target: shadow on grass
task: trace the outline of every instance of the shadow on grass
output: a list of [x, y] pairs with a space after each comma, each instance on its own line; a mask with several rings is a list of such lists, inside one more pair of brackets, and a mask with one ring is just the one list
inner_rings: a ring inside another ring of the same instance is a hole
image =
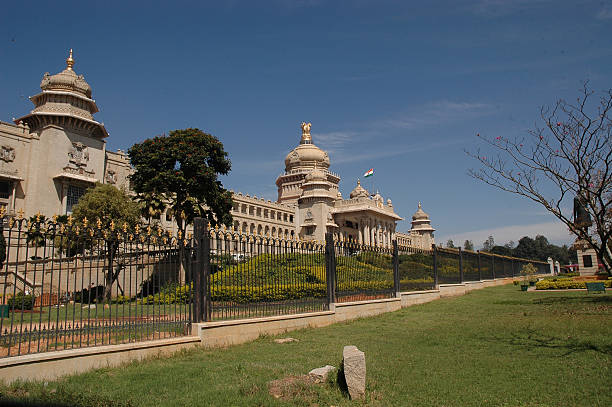
[[550, 297], [542, 298], [532, 300], [533, 304], [557, 305], [566, 304], [582, 304], [580, 303], [589, 304], [612, 303], [612, 295], [592, 294], [588, 296], [585, 293], [585, 296]]
[[587, 340], [578, 340], [570, 337], [564, 338], [553, 336], [549, 336], [539, 333], [534, 330], [528, 330], [527, 332], [514, 334], [510, 337], [503, 338], [499, 337], [488, 339], [497, 343], [505, 343], [514, 346], [524, 348], [528, 350], [543, 349], [549, 349], [561, 351], [560, 358], [574, 353], [589, 351], [594, 351], [608, 356], [612, 356], [612, 344], [599, 345]]
[[15, 407], [64, 407], [75, 406], [74, 404], [53, 402], [43, 401], [24, 401], [16, 399], [0, 399], [0, 407], [8, 406]]

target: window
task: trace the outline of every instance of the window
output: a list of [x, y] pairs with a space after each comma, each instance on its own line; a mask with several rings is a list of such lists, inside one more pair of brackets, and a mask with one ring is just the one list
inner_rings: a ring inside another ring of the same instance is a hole
[[11, 186], [9, 182], [7, 181], [0, 181], [0, 199], [9, 199], [11, 192]]
[[584, 267], [587, 268], [592, 267], [593, 265], [592, 260], [592, 256], [590, 255], [583, 255], [583, 259]]
[[70, 215], [73, 211], [73, 208], [78, 202], [81, 197], [85, 192], [85, 188], [72, 185], [69, 185], [67, 190], [66, 213]]

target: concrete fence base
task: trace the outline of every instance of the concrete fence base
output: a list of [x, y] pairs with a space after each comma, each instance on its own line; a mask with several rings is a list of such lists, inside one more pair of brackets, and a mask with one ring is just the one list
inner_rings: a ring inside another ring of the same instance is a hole
[[33, 354], [0, 359], [0, 380], [10, 383], [16, 380], [53, 380], [65, 375], [80, 373], [97, 368], [116, 366], [131, 361], [159, 355], [169, 355], [182, 349], [200, 346], [207, 348], [223, 347], [252, 341], [263, 335], [275, 335], [298, 329], [327, 326], [336, 323], [398, 310], [402, 308], [435, 300], [440, 298], [463, 295], [475, 289], [511, 283], [511, 278], [457, 284], [441, 284], [438, 290], [407, 292], [401, 292], [399, 298], [371, 300], [332, 304], [329, 311], [290, 315], [228, 321], [221, 321], [192, 324], [191, 336], [136, 343], [102, 346]]

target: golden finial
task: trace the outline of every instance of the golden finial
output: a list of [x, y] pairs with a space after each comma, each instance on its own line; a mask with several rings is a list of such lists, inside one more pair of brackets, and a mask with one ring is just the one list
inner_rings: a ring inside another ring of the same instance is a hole
[[180, 239], [182, 238], [182, 232], [179, 230], [177, 234], [179, 240]]
[[18, 220], [22, 220], [24, 217], [24, 213], [23, 209], [19, 209], [18, 214]]
[[158, 236], [162, 236], [163, 230], [161, 226], [158, 226], [157, 230]]
[[147, 228], [147, 235], [149, 235], [150, 237], [152, 230], [150, 224]]
[[35, 218], [37, 223], [41, 223], [40, 222], [42, 216], [40, 212], [41, 211], [37, 212], [36, 216]]
[[53, 215], [52, 219], [53, 223], [57, 223], [58, 215], [56, 214], [54, 215]]
[[1, 206], [0, 209], [0, 217], [4, 217], [5, 213], [5, 211], [6, 211], [4, 206]]
[[94, 230], [90, 228], [89, 230], [89, 234], [92, 238], [94, 235]]
[[68, 70], [72, 71], [72, 68], [74, 64], [73, 54], [73, 50], [71, 48], [69, 52], [69, 57], [66, 59], [67, 69]]
[[80, 229], [78, 225], [77, 224], [75, 232], [77, 234], [75, 235], [79, 235], [80, 231]]
[[127, 222], [124, 222], [122, 226], [124, 234], [125, 233], [126, 233], [128, 229], [128, 225]]
[[111, 220], [110, 227], [111, 231], [114, 231], [115, 227], [115, 225], [114, 220]]
[[88, 222], [88, 220], [85, 216], [83, 219], [83, 224], [84, 228], [87, 228]]
[[135, 229], [135, 233], [137, 236], [140, 232], [140, 225], [138, 224], [136, 224]]
[[14, 223], [14, 222], [13, 218], [9, 218], [9, 222], [8, 224], [9, 228], [12, 228]]
[[98, 217], [96, 222], [98, 230], [99, 229], [101, 229], [102, 223], [101, 219]]

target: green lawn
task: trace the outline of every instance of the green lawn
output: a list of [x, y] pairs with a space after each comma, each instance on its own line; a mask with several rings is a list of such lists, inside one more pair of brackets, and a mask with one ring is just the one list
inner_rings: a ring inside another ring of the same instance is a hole
[[[170, 358], [130, 364], [121, 368], [103, 369], [44, 385], [40, 383], [18, 384], [0, 389], [3, 398], [16, 397], [36, 405], [53, 402], [63, 405], [84, 405], [185, 406], [190, 405], [239, 406], [297, 405], [304, 406], [338, 406], [361, 405], [388, 406], [612, 406], [612, 294], [588, 295], [584, 292], [520, 292], [518, 287], [510, 285], [475, 291], [463, 297], [444, 299], [379, 316], [317, 329], [310, 329], [288, 333], [301, 342], [277, 345], [267, 336], [254, 342], [225, 349], [187, 351]], [[354, 344], [365, 352], [367, 364], [367, 398], [365, 403], [348, 401], [333, 383], [298, 386], [291, 400], [277, 400], [268, 395], [267, 382], [291, 375], [300, 375], [326, 364], [339, 365], [343, 345]]]

